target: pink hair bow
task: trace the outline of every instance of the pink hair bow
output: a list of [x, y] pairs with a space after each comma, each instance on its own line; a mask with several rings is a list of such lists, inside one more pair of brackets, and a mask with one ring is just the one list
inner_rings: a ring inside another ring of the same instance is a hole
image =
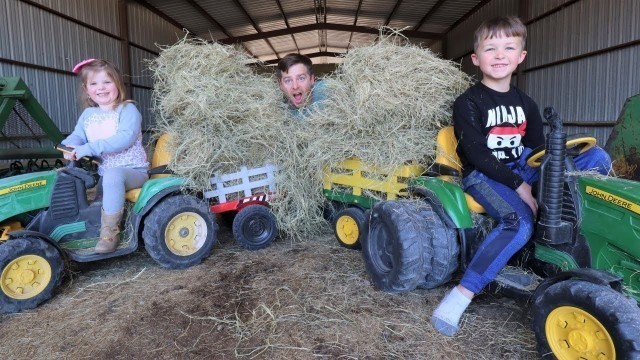
[[82, 67], [91, 62], [97, 60], [93, 58], [89, 58], [91, 59], [87, 59], [75, 65], [72, 71], [74, 74], [78, 74], [80, 71]]

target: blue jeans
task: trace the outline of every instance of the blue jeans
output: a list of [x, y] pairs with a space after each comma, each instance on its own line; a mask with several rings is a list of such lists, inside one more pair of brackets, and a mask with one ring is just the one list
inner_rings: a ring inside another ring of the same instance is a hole
[[[463, 179], [463, 184], [465, 191], [484, 207], [488, 215], [498, 223], [484, 240], [471, 261], [460, 283], [466, 288], [476, 294], [480, 292], [488, 283], [492, 281], [513, 255], [527, 243], [533, 233], [535, 220], [531, 209], [520, 198], [516, 191], [505, 185], [489, 178], [481, 172], [475, 170]], [[602, 174], [607, 174], [611, 166], [611, 158], [602, 148], [594, 147], [573, 159], [578, 170], [596, 170]], [[518, 161], [507, 165], [530, 185], [537, 181], [539, 177], [539, 168], [529, 167], [526, 163], [526, 158], [532, 150], [526, 148]]]

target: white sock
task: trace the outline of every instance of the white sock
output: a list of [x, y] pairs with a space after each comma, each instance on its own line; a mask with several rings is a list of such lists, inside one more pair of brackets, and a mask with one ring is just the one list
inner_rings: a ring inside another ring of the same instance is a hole
[[435, 329], [441, 333], [448, 336], [452, 336], [457, 332], [459, 320], [466, 309], [471, 302], [471, 300], [464, 295], [455, 286], [443, 299], [435, 310], [431, 318], [431, 322]]

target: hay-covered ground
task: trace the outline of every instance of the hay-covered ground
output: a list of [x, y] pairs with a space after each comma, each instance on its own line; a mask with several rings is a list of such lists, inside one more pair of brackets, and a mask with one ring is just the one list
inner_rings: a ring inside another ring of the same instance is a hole
[[446, 289], [418, 290], [404, 295], [390, 295], [374, 289], [367, 278], [359, 252], [340, 248], [332, 235], [327, 234], [299, 243], [279, 239], [268, 249], [255, 252], [244, 250], [234, 244], [229, 230], [223, 228], [212, 256], [200, 265], [181, 271], [161, 269], [143, 250], [126, 257], [74, 267], [54, 297], [37, 309], [10, 315], [0, 315], [0, 354], [3, 359], [215, 359], [229, 358], [288, 359], [536, 359], [534, 337], [529, 325], [530, 317], [525, 304], [486, 293], [476, 299], [463, 319], [462, 330], [455, 338], [444, 338], [433, 331], [429, 324], [430, 314]]

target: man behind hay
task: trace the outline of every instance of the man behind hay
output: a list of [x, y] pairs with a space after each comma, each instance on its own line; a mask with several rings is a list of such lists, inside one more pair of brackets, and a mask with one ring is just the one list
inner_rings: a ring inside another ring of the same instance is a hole
[[[474, 52], [471, 56], [473, 63], [480, 68], [483, 78], [455, 100], [453, 110], [453, 119], [456, 138], [459, 142], [458, 151], [463, 167], [463, 184], [465, 191], [484, 207], [497, 224], [483, 241], [467, 268], [459, 284], [448, 293], [433, 313], [431, 321], [436, 330], [445, 335], [452, 336], [457, 332], [460, 318], [474, 296], [493, 280], [508, 261], [531, 237], [537, 209], [537, 203], [531, 192], [531, 184], [538, 180], [539, 172], [526, 164], [526, 159], [533, 149], [544, 144], [543, 125], [538, 107], [532, 99], [511, 84], [511, 76], [527, 54], [524, 48], [527, 32], [525, 26], [518, 17], [499, 17], [482, 23], [474, 35]], [[576, 167], [581, 170], [595, 169], [604, 174], [610, 169], [611, 159], [601, 148], [594, 147], [575, 158]]]
[[313, 71], [311, 59], [304, 55], [292, 53], [287, 55], [280, 60], [278, 64], [276, 74], [278, 78], [280, 88], [287, 100], [291, 114], [301, 120], [309, 114], [309, 106], [326, 99], [324, 83], [321, 81], [316, 81]]

